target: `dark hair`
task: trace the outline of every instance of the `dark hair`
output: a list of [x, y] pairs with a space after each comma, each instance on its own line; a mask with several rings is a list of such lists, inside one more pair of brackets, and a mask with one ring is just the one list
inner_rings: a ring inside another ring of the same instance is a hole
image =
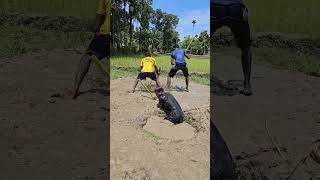
[[146, 57], [150, 57], [151, 56], [151, 52], [147, 50], [144, 52], [144, 54]]
[[155, 93], [164, 92], [164, 89], [162, 87], [158, 87], [155, 89]]

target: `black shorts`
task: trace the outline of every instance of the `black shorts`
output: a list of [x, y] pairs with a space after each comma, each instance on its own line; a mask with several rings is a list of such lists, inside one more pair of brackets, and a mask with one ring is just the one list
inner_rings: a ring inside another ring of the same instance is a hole
[[248, 11], [246, 7], [240, 4], [232, 4], [227, 6], [218, 4], [211, 3], [211, 9], [213, 9], [211, 15], [211, 29], [213, 29], [212, 33], [213, 33], [218, 29], [224, 26], [226, 26], [230, 28], [234, 36], [237, 41], [237, 46], [240, 48], [244, 48], [249, 47], [251, 46], [250, 27], [248, 21]]
[[87, 51], [88, 54], [90, 55], [94, 55], [100, 60], [106, 57], [110, 57], [110, 42], [111, 40], [110, 35], [102, 35], [96, 36], [95, 34], [95, 36], [91, 42]]
[[177, 72], [177, 71], [182, 70], [183, 72], [184, 77], [188, 77], [189, 76], [188, 69], [186, 65], [178, 65], [174, 67], [170, 70], [169, 74], [169, 78], [170, 76], [171, 78], [175, 76]]
[[139, 73], [138, 77], [136, 78], [140, 80], [145, 80], [147, 77], [154, 81], [158, 80], [157, 79], [156, 73], [154, 72], [141, 72], [143, 73]]

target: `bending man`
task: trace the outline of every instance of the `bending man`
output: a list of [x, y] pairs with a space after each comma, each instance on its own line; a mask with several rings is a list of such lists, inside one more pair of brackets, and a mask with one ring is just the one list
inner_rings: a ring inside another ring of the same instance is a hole
[[164, 118], [175, 124], [177, 124], [183, 122], [184, 116], [184, 114], [179, 104], [172, 94], [168, 93], [169, 92], [164, 92], [164, 89], [160, 87], [157, 87], [155, 91], [156, 95], [159, 99], [159, 102], [158, 107], [166, 113], [166, 117]]
[[149, 52], [145, 52], [145, 58], [142, 59], [140, 64], [139, 71], [140, 72], [137, 77], [134, 83], [133, 88], [131, 92], [134, 93], [137, 85], [140, 80], [145, 80], [147, 77], [156, 82], [156, 87], [159, 87], [160, 85], [158, 78], [159, 72], [159, 70], [156, 64], [156, 60], [155, 59], [151, 57], [151, 53]]

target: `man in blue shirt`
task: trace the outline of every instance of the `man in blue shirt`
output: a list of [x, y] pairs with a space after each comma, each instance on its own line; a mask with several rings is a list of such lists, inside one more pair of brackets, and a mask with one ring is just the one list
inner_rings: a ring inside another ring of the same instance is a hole
[[185, 51], [177, 46], [177, 48], [172, 52], [171, 57], [172, 58], [171, 63], [173, 66], [170, 71], [167, 78], [167, 82], [166, 89], [169, 90], [171, 89], [171, 78], [172, 78], [176, 75], [177, 71], [182, 70], [183, 73], [185, 78], [186, 85], [186, 89], [184, 89], [188, 92], [189, 91], [188, 86], [189, 88], [189, 75], [186, 61], [185, 60], [185, 56], [187, 59], [191, 59], [190, 58], [185, 52]]
[[211, 19], [211, 29], [213, 29], [211, 36], [215, 31], [223, 26], [229, 27], [233, 33], [236, 40], [238, 46], [241, 50], [241, 54], [242, 66], [244, 74], [244, 89], [241, 91], [243, 94], [248, 96], [252, 94], [251, 86], [250, 82], [251, 74], [251, 63], [252, 59], [251, 44], [250, 29], [248, 21], [248, 11], [243, 2], [243, 0], [211, 0], [210, 5], [212, 10]]

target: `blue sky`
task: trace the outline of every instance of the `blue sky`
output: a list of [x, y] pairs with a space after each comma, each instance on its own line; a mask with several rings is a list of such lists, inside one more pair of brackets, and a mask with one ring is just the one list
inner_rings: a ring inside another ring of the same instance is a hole
[[192, 21], [194, 18], [197, 22], [194, 31], [195, 34], [198, 34], [206, 29], [209, 33], [210, 31], [210, 0], [153, 0], [153, 5], [152, 5], [154, 9], [160, 9], [168, 13], [176, 14], [179, 18], [179, 22], [178, 26], [176, 30], [178, 31], [180, 35], [180, 39], [182, 40], [185, 36], [193, 34]]

